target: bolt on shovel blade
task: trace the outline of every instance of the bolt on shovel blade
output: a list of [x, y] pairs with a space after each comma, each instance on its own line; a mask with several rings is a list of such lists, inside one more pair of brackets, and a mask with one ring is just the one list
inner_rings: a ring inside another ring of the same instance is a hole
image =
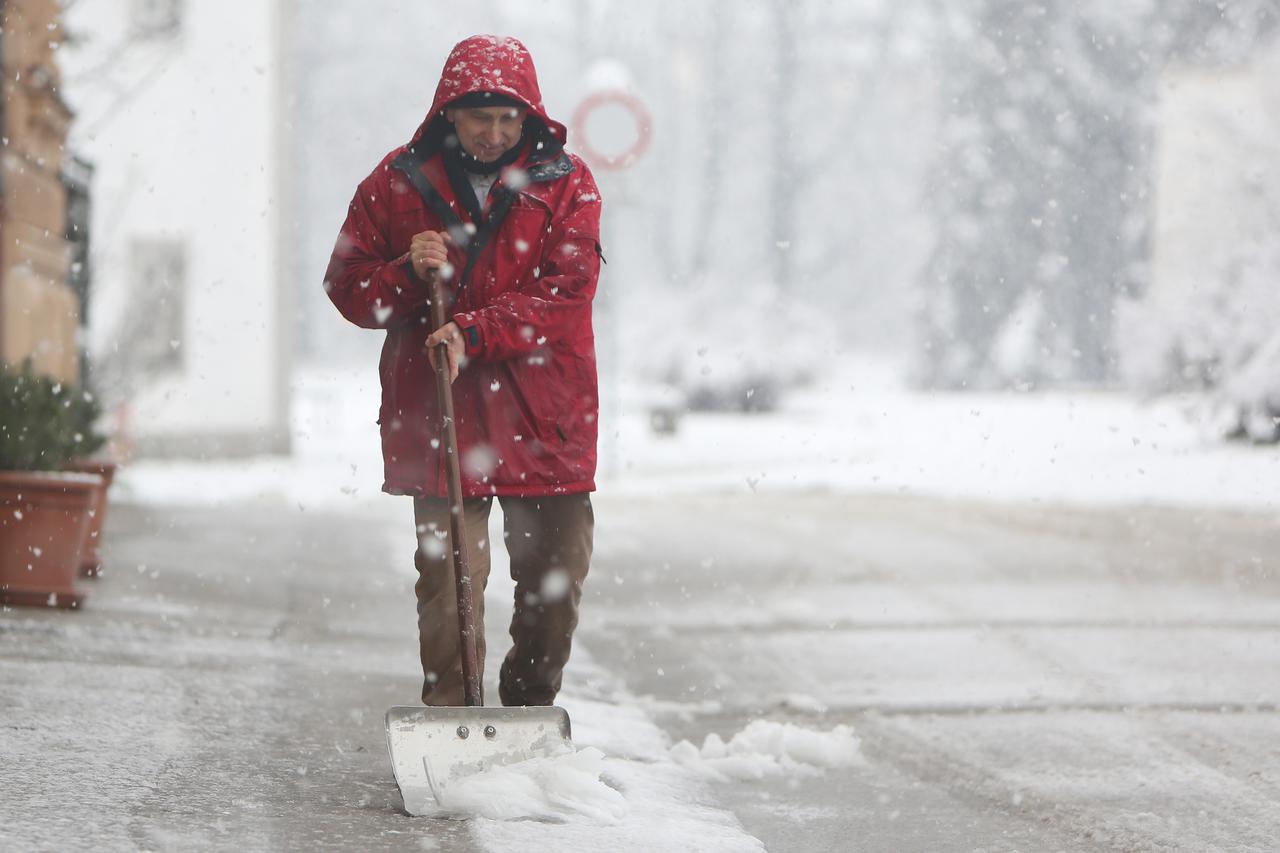
[[517, 707], [395, 706], [386, 713], [386, 732], [391, 763], [407, 812], [411, 815], [438, 814], [446, 805], [447, 791], [458, 781], [485, 769], [554, 754], [570, 744], [570, 722], [566, 710], [558, 707]]

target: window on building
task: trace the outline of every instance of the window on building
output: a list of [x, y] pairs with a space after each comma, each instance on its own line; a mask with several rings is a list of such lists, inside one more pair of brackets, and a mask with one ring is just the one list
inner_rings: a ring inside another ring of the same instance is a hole
[[136, 30], [145, 37], [167, 37], [177, 35], [181, 28], [182, 8], [182, 0], [133, 0], [132, 21]]
[[129, 361], [141, 372], [150, 373], [180, 370], [183, 364], [183, 344], [185, 315], [186, 267], [185, 246], [181, 241], [169, 239], [135, 240], [131, 254], [131, 298], [128, 310], [132, 315], [130, 325], [135, 331], [134, 339], [120, 344], [136, 348]]
[[62, 179], [66, 194], [66, 212], [65, 235], [71, 254], [71, 262], [68, 275], [68, 280], [79, 301], [79, 316], [82, 327], [89, 325], [90, 287], [90, 229], [92, 212], [90, 186], [93, 170], [91, 165], [78, 157], [68, 155], [63, 162]]

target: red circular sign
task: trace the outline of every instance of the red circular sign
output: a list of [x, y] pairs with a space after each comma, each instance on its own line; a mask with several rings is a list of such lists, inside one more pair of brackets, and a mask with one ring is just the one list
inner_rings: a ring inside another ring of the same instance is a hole
[[[646, 151], [650, 143], [651, 119], [647, 110], [637, 97], [621, 90], [605, 90], [591, 94], [581, 102], [575, 111], [572, 120], [576, 146], [588, 161], [605, 169], [621, 169], [629, 167]], [[593, 148], [586, 132], [586, 123], [591, 113], [599, 108], [610, 105], [619, 106], [629, 113], [636, 125], [637, 133], [635, 141], [622, 153], [614, 156], [607, 155]]]

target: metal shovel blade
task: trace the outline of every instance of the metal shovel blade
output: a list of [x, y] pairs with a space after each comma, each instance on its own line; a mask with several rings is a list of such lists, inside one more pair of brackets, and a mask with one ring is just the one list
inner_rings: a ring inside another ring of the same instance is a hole
[[566, 711], [559, 707], [515, 707], [395, 706], [386, 713], [386, 729], [390, 758], [406, 811], [415, 816], [440, 812], [451, 784], [483, 770], [555, 753], [570, 744], [570, 721]]

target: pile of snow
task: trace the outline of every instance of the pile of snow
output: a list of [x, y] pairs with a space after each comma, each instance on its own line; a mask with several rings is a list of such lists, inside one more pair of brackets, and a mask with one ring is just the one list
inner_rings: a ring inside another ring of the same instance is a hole
[[629, 806], [621, 793], [603, 781], [605, 757], [600, 750], [589, 747], [581, 750], [567, 749], [561, 753], [502, 766], [491, 767], [456, 781], [445, 791], [442, 809], [451, 815], [483, 817], [495, 820], [520, 820], [527, 819], [562, 822], [580, 819], [606, 824], [615, 824], [626, 816]]
[[833, 379], [791, 392], [778, 412], [748, 416], [710, 413], [685, 415], [673, 432], [655, 433], [646, 420], [624, 412], [602, 446], [601, 488], [603, 492], [666, 496], [720, 490], [741, 493], [822, 490], [838, 494], [899, 494], [1015, 502], [1030, 501], [1091, 506], [1162, 505], [1274, 510], [1280, 506], [1280, 448], [1224, 443], [1217, 431], [1200, 421], [1189, 397], [1146, 402], [1121, 393], [1090, 391], [1030, 393], [932, 393], [854, 386]]
[[[580, 765], [550, 771], [558, 791], [550, 808], [530, 796], [525, 809], [509, 809], [506, 819], [492, 819], [494, 810], [470, 822], [468, 829], [479, 850], [498, 851], [606, 850], [610, 853], [652, 853], [656, 851], [687, 851], [699, 853], [766, 853], [763, 843], [746, 831], [734, 813], [723, 806], [710, 787], [712, 779], [673, 760], [669, 752], [671, 740], [645, 712], [641, 703], [624, 689], [616, 673], [599, 665], [586, 647], [576, 646], [560, 702], [573, 719], [574, 746], [592, 757], [567, 759]], [[510, 796], [520, 783], [498, 782], [502, 796]], [[541, 819], [521, 819], [515, 814], [522, 810]], [[476, 801], [463, 804], [480, 814]], [[494, 566], [494, 576], [502, 574], [505, 567]]]
[[671, 747], [670, 754], [676, 762], [704, 776], [718, 781], [763, 779], [768, 776], [791, 775], [815, 775], [829, 769], [853, 766], [862, 763], [859, 742], [851, 727], [842, 724], [825, 733], [790, 724], [756, 719], [726, 743], [715, 733], [707, 735], [700, 750], [686, 739]]

